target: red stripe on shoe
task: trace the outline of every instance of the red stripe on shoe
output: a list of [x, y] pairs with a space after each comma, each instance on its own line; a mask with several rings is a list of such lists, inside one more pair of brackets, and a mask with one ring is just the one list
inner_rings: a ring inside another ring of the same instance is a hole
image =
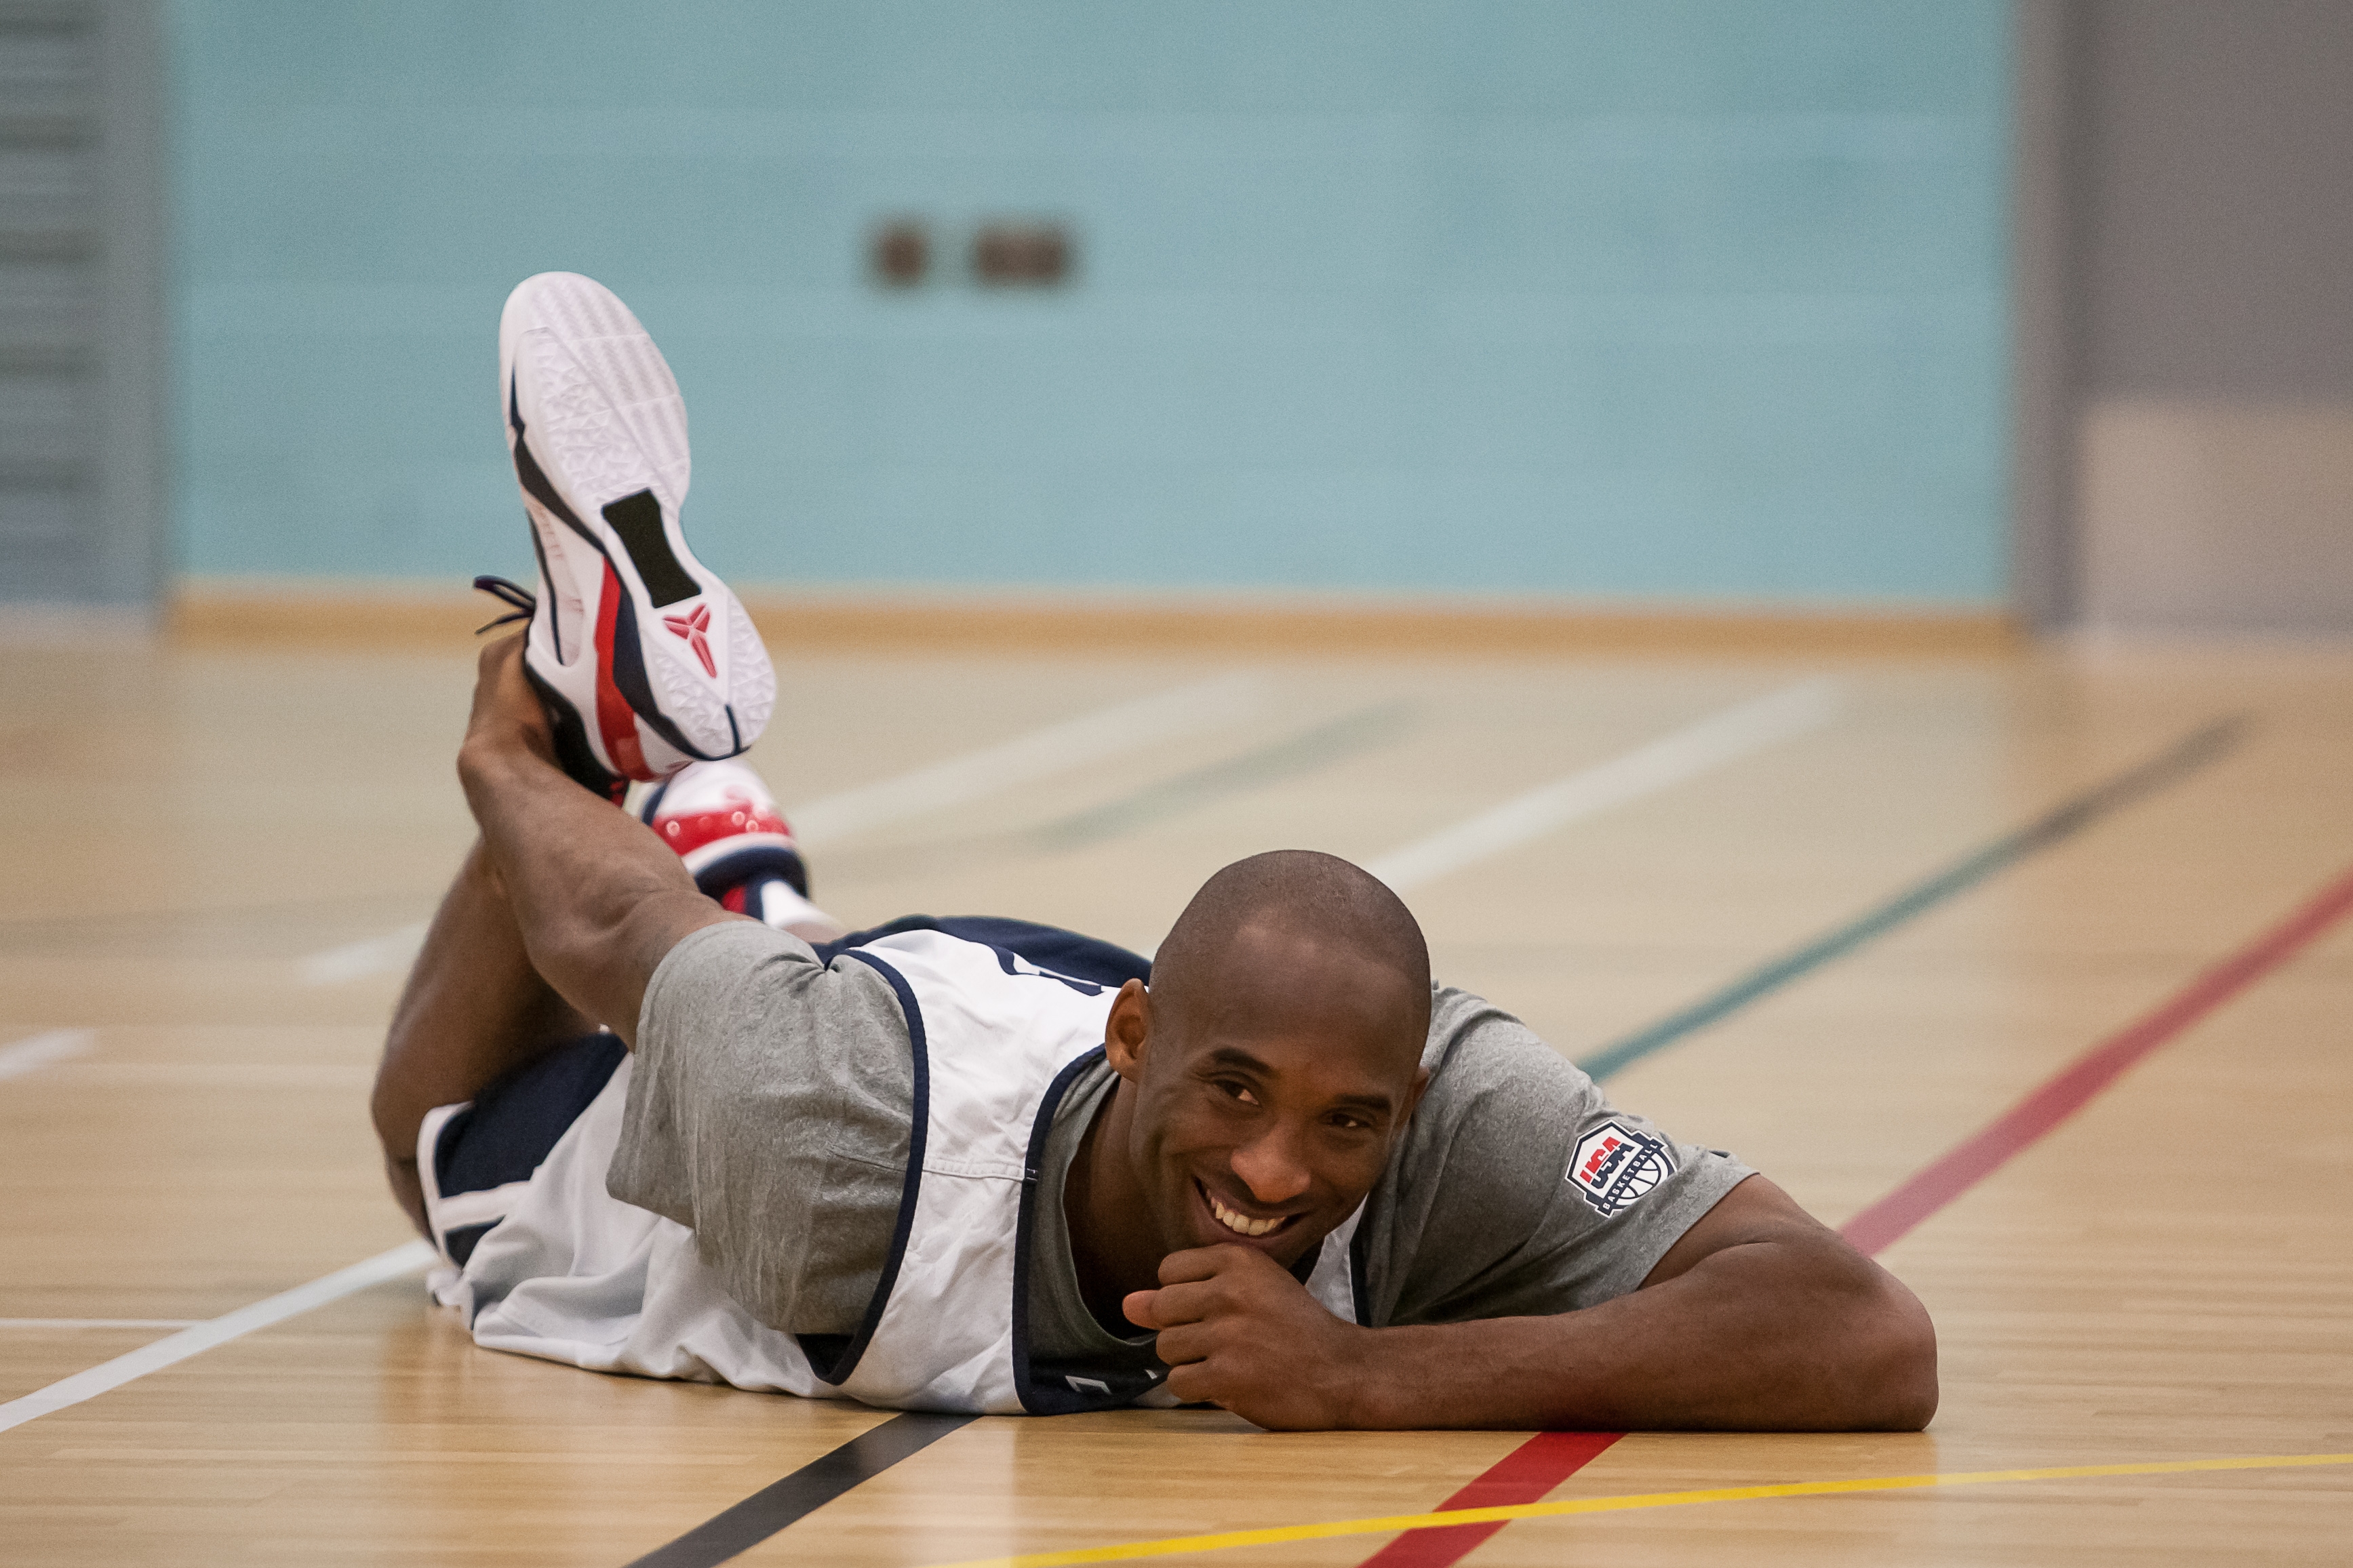
[[[1438, 1512], [1535, 1502], [1620, 1439], [1620, 1433], [1549, 1432], [1536, 1435], [1438, 1506]], [[1366, 1561], [1363, 1568], [1448, 1568], [1505, 1527], [1504, 1521], [1487, 1523], [1417, 1530], [1398, 1536]]]
[[783, 818], [773, 812], [737, 805], [727, 809], [670, 817], [658, 816], [653, 825], [666, 844], [682, 857], [717, 841], [748, 834], [776, 835], [790, 842], [790, 831]]
[[596, 697], [597, 724], [615, 773], [641, 779], [649, 777], [638, 734], [636, 715], [611, 679], [615, 626], [623, 588], [612, 563], [607, 560], [601, 591], [596, 637]]

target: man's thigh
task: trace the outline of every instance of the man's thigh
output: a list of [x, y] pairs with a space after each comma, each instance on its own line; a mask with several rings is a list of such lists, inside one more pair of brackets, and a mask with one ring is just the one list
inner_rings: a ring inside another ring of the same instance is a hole
[[486, 1087], [470, 1101], [436, 1108], [425, 1117], [417, 1152], [430, 1237], [450, 1262], [463, 1267], [476, 1242], [512, 1209], [534, 1171], [610, 1080], [628, 1053], [617, 1036], [603, 1030], [565, 1041]]

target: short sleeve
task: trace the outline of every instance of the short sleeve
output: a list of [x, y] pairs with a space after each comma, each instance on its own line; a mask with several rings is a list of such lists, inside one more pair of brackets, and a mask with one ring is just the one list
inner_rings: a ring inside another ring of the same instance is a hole
[[1468, 993], [1443, 988], [1434, 995], [1431, 1034], [1425, 1058], [1432, 1080], [1399, 1149], [1368, 1204], [1362, 1228], [1366, 1302], [1376, 1324], [1456, 1321], [1504, 1316], [1556, 1314], [1597, 1304], [1636, 1289], [1673, 1242], [1752, 1172], [1725, 1152], [1677, 1142], [1642, 1118], [1615, 1107], [1590, 1079], [1514, 1017]]
[[703, 1260], [717, 1270], [730, 1293], [765, 1324], [797, 1333], [854, 1333], [885, 1260], [902, 1191], [913, 1104], [912, 1051], [905, 1020], [887, 980], [855, 959], [828, 968], [801, 940], [750, 921], [725, 921], [689, 934], [659, 964], [644, 1000], [622, 1134], [606, 1178], [612, 1195], [692, 1228]]

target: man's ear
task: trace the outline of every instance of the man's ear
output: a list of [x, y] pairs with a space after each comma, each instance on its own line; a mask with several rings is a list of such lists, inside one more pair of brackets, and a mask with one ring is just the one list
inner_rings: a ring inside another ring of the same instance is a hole
[[1152, 1021], [1148, 991], [1142, 981], [1132, 979], [1124, 984], [1106, 1019], [1104, 1042], [1107, 1060], [1120, 1077], [1131, 1082], [1140, 1082], [1148, 1049]]

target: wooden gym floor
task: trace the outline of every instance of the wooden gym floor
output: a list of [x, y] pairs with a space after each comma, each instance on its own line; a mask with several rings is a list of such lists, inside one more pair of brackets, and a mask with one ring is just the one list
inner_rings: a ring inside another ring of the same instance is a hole
[[[1684, 1138], [1736, 1150], [1836, 1225], [1857, 1218], [1940, 1325], [1945, 1405], [1927, 1433], [1900, 1436], [1629, 1435], [1541, 1483], [1474, 1490], [1477, 1503], [1638, 1499], [1602, 1510], [1523, 1510], [1471, 1552], [1476, 1563], [2342, 1563], [2353, 1523], [2353, 924], [2325, 894], [2353, 868], [2353, 654], [2147, 651], [1906, 660], [1426, 660], [792, 656], [786, 706], [754, 758], [807, 830], [819, 900], [854, 925], [909, 911], [1018, 913], [1148, 946], [1204, 874], [1246, 851], [1308, 844], [1390, 868], [1426, 923], [1443, 976], [1498, 998], [1573, 1058], [1620, 1061], [1611, 1091]], [[0, 1405], [0, 1557], [11, 1563], [629, 1563], [886, 1418], [854, 1406], [601, 1376], [477, 1350], [402, 1272], [237, 1335], [215, 1321], [410, 1240], [381, 1185], [364, 1095], [408, 938], [470, 837], [449, 765], [470, 676], [466, 653], [257, 652], [95, 643], [0, 647], [0, 1402], [19, 1401], [152, 1342], [176, 1361], [75, 1403]], [[1146, 1555], [1290, 1566], [1456, 1561], [1465, 1534], [1297, 1528], [1432, 1511], [1527, 1442], [1525, 1433], [1265, 1436], [1215, 1410], [972, 1423], [812, 1511], [739, 1561], [931, 1564], [1160, 1542]], [[1936, 1475], [1959, 1483], [1741, 1497], [1741, 1489]]]

